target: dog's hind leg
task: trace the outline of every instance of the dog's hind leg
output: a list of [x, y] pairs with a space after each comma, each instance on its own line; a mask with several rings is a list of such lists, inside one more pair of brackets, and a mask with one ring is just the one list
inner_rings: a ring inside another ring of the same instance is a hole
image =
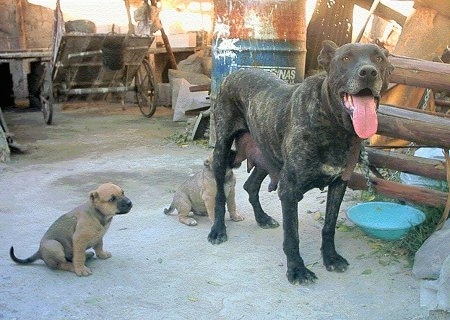
[[259, 226], [266, 229], [271, 228], [275, 228], [279, 226], [278, 222], [263, 211], [259, 199], [259, 193], [261, 184], [265, 178], [268, 174], [266, 171], [256, 166], [251, 173], [249, 177], [243, 186], [249, 195], [249, 201], [252, 206], [254, 211], [255, 219]]
[[40, 249], [42, 258], [47, 266], [50, 268], [73, 272], [75, 272], [74, 266], [72, 262], [67, 260], [64, 251], [64, 247], [59, 241], [55, 240], [45, 240], [41, 245]]
[[347, 185], [347, 182], [343, 181], [342, 179], [338, 178], [329, 185], [328, 189], [326, 209], [325, 222], [322, 231], [322, 245], [321, 249], [323, 258], [324, 265], [328, 271], [335, 271], [342, 272], [346, 270], [349, 264], [346, 259], [341, 256], [336, 252], [335, 245], [335, 231], [336, 223], [341, 203], [343, 199]]

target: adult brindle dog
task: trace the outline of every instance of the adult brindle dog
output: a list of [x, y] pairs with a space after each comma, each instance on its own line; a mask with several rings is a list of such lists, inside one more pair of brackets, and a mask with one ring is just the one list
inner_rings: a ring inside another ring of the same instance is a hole
[[[348, 266], [348, 261], [336, 252], [334, 238], [337, 217], [347, 184], [343, 174], [347, 164], [352, 162], [353, 146], [376, 133], [378, 124], [376, 112], [381, 94], [387, 87], [389, 75], [393, 68], [388, 60], [388, 51], [371, 44], [348, 44], [338, 47], [331, 41], [325, 41], [318, 60], [325, 71], [305, 79], [303, 83], [291, 85], [286, 83], [265, 71], [254, 69], [240, 70], [228, 76], [224, 81], [218, 93], [214, 112], [217, 136], [214, 153], [214, 168], [217, 185], [217, 191], [214, 223], [207, 239], [213, 244], [220, 244], [228, 239], [224, 219], [225, 209], [224, 180], [226, 168], [247, 158], [249, 170], [254, 168], [244, 186], [249, 195], [257, 223], [264, 228], [278, 227], [278, 223], [262, 210], [259, 200], [259, 190], [262, 182], [268, 174], [272, 179], [269, 189], [277, 189], [281, 201], [284, 233], [283, 249], [287, 257], [287, 278], [293, 284], [311, 283], [318, 277], [307, 268], [299, 252], [298, 213], [298, 203], [310, 189], [328, 187], [325, 222], [322, 231], [322, 254], [326, 270], [344, 272]], [[231, 146], [236, 141], [236, 152], [231, 152]]]

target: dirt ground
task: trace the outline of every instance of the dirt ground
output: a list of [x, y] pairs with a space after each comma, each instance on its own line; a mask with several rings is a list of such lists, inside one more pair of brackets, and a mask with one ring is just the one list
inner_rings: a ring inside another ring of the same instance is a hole
[[[15, 141], [29, 148], [27, 154], [13, 154], [11, 162], [0, 166], [0, 319], [308, 319], [333, 320], [426, 319], [429, 313], [419, 305], [419, 281], [413, 278], [406, 261], [378, 254], [374, 243], [354, 228], [340, 228], [336, 235], [337, 250], [351, 263], [346, 273], [327, 272], [321, 261], [320, 238], [326, 195], [319, 190], [310, 191], [299, 205], [301, 250], [304, 260], [319, 278], [316, 283], [306, 286], [293, 286], [287, 281], [285, 259], [282, 249], [282, 229], [263, 230], [256, 225], [246, 194], [242, 187], [247, 175], [244, 166], [237, 170], [237, 207], [246, 220], [239, 222], [227, 221], [229, 241], [220, 245], [212, 245], [206, 240], [211, 225], [207, 217], [200, 217], [198, 226], [188, 227], [179, 223], [176, 216], [165, 216], [162, 210], [170, 204], [174, 191], [188, 176], [201, 169], [203, 160], [210, 150], [197, 145], [178, 146], [170, 137], [175, 133], [185, 131], [186, 124], [172, 122], [170, 109], [160, 108], [152, 119], [143, 118], [136, 106], [123, 106], [119, 104], [77, 103], [64, 110], [56, 110], [53, 126], [46, 126], [40, 112], [4, 112], [10, 130], [15, 134]], [[130, 214], [116, 217], [104, 240], [105, 248], [114, 255], [108, 260], [91, 259], [88, 263], [94, 275], [81, 278], [72, 273], [49, 270], [40, 260], [29, 266], [17, 266], [8, 256], [9, 246], [14, 245], [17, 256], [25, 258], [34, 253], [44, 232], [58, 216], [87, 200], [88, 193], [98, 185], [110, 181], [120, 185], [134, 204]], [[261, 194], [261, 201], [268, 213], [281, 222], [280, 206], [276, 193], [268, 193], [266, 184]], [[360, 200], [360, 193], [348, 190], [339, 219], [343, 225], [350, 225], [345, 219], [345, 209]]]

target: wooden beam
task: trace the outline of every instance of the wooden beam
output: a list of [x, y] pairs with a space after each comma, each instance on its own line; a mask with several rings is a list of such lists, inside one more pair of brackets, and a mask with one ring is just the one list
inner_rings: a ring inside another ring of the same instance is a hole
[[370, 164], [378, 168], [386, 168], [407, 173], [409, 173], [426, 177], [433, 179], [446, 181], [446, 175], [445, 162], [437, 160], [413, 156], [409, 156], [398, 152], [392, 152], [366, 147]]
[[[394, 20], [403, 27], [407, 17], [401, 13], [383, 4], [379, 4], [377, 8], [374, 13], [376, 15], [388, 21], [390, 20]], [[355, 4], [367, 10], [369, 10], [373, 2], [372, 0], [355, 0]]]
[[414, 58], [391, 55], [389, 59], [394, 67], [394, 69], [390, 77], [391, 82], [439, 90], [450, 90], [450, 64], [428, 61]]
[[[411, 202], [434, 206], [435, 207], [444, 207], [446, 203], [448, 194], [444, 192], [418, 187], [408, 185], [404, 185], [400, 183], [377, 178], [371, 176], [370, 181], [372, 182], [374, 191], [385, 196], [402, 200], [406, 202]], [[366, 179], [362, 174], [356, 173], [354, 172], [352, 175], [348, 184], [349, 188], [356, 190], [367, 190]]]
[[450, 149], [450, 117], [443, 114], [436, 113], [432, 114], [415, 110], [382, 105], [380, 105], [378, 112], [378, 134], [411, 141], [424, 145]]

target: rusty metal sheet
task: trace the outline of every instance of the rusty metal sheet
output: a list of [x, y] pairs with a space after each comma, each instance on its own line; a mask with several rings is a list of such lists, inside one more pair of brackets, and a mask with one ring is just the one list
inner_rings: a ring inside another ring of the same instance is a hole
[[227, 30], [229, 38], [248, 39], [258, 39], [265, 40], [274, 39], [292, 41], [304, 40], [306, 35], [306, 22], [305, 18], [306, 6], [306, 0], [240, 0], [224, 1], [216, 0], [215, 5], [216, 27], [220, 24], [224, 26]]

